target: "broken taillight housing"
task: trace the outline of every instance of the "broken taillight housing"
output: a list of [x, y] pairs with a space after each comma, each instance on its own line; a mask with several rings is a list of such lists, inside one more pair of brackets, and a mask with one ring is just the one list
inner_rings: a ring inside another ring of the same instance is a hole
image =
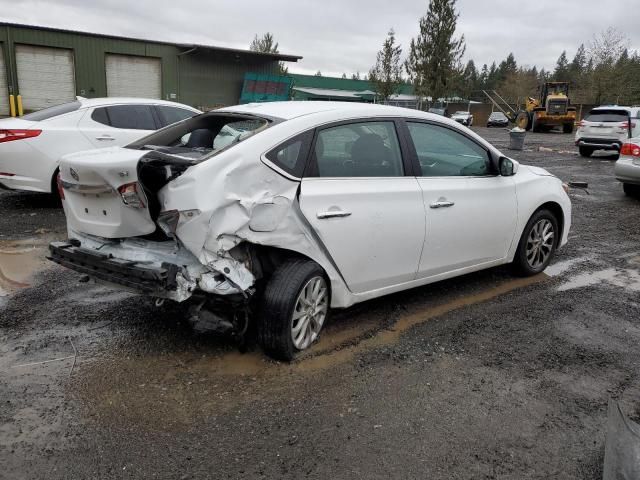
[[142, 209], [146, 207], [146, 198], [144, 193], [140, 185], [136, 181], [131, 183], [125, 184], [119, 187], [118, 190], [121, 196], [123, 203], [128, 206], [134, 208], [138, 208]]
[[60, 173], [58, 173], [56, 177], [56, 181], [58, 194], [60, 199], [63, 200], [65, 199], [65, 196]]
[[39, 136], [42, 132], [42, 130], [11, 129], [12, 130], [4, 129], [0, 129], [0, 143], [23, 139], [31, 138]]
[[633, 143], [626, 143], [622, 145], [620, 152], [621, 155], [637, 157], [640, 157], [640, 146]]
[[194, 209], [192, 210], [186, 210], [182, 211], [174, 210], [164, 211], [159, 214], [157, 219], [157, 223], [166, 235], [174, 235], [180, 225], [187, 222], [201, 213], [200, 210]]

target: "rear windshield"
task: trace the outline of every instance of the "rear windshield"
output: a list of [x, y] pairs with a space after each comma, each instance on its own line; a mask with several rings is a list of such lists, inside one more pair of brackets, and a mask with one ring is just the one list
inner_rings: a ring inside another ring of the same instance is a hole
[[155, 150], [174, 155], [186, 155], [191, 158], [197, 157], [202, 160], [224, 149], [230, 148], [269, 126], [271, 120], [244, 114], [220, 113], [209, 113], [196, 116], [179, 123], [171, 125], [149, 135], [127, 146], [126, 148]]
[[629, 120], [629, 115], [627, 112], [619, 110], [599, 110], [595, 111], [591, 111], [584, 120], [591, 122], [625, 122]]
[[78, 100], [73, 102], [67, 103], [54, 106], [37, 111], [23, 116], [22, 118], [26, 120], [35, 121], [40, 121], [45, 120], [61, 115], [72, 112], [77, 110], [81, 107], [81, 103]]

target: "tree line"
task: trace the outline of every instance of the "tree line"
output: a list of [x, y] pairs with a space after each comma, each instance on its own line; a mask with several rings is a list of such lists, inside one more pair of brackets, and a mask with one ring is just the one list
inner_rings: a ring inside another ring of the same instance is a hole
[[[427, 12], [419, 21], [419, 34], [410, 41], [407, 57], [403, 59], [402, 46], [397, 43], [394, 29], [389, 31], [370, 71], [362, 77], [353, 74], [354, 79], [369, 78], [379, 98], [384, 102], [399, 91], [403, 83], [412, 83], [416, 96], [429, 97], [435, 100], [454, 97], [481, 101], [486, 100], [481, 92], [495, 90], [510, 103], [523, 104], [527, 97], [536, 97], [540, 85], [547, 81], [565, 81], [570, 83], [570, 97], [573, 103], [598, 104], [640, 104], [640, 54], [629, 49], [630, 41], [626, 36], [612, 27], [594, 36], [590, 43], [580, 45], [570, 61], [566, 50], [561, 53], [553, 71], [518, 64], [512, 52], [502, 61], [478, 67], [474, 60], [462, 61], [466, 49], [465, 36], [455, 36], [459, 14], [456, 8], [457, 0], [430, 0]], [[262, 39], [255, 37], [250, 49], [278, 53], [278, 45], [268, 32]], [[281, 64], [280, 70], [286, 73], [285, 66]]]

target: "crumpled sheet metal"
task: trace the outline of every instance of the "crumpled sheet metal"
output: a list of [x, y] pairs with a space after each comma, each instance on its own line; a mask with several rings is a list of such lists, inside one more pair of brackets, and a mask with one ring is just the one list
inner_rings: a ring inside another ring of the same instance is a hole
[[608, 409], [607, 434], [605, 446], [605, 452], [603, 474], [603, 480], [640, 480], [640, 425], [630, 420], [623, 412], [617, 401], [610, 399]]
[[[243, 242], [292, 250], [313, 259], [325, 269], [334, 287], [332, 294], [332, 306], [347, 306], [349, 294], [340, 276], [324, 253], [317, 245], [307, 223], [296, 206], [299, 182], [285, 178], [248, 153], [243, 154], [248, 141], [191, 169], [164, 188], [159, 194], [165, 210], [176, 209], [181, 210], [198, 208], [202, 214], [179, 227], [176, 234], [185, 247], [194, 254], [202, 264], [221, 273], [245, 290], [252, 285], [255, 279], [243, 264], [234, 259], [229, 252]], [[226, 273], [224, 267], [232, 270], [235, 266], [235, 271]]]

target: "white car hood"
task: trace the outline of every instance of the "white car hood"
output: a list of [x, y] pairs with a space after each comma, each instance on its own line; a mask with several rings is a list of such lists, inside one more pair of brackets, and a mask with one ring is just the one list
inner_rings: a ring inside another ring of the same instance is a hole
[[527, 165], [522, 165], [521, 163], [520, 168], [522, 170], [528, 171], [536, 175], [541, 176], [550, 176], [554, 177], [556, 176], [552, 174], [546, 170], [540, 167], [533, 166]]

